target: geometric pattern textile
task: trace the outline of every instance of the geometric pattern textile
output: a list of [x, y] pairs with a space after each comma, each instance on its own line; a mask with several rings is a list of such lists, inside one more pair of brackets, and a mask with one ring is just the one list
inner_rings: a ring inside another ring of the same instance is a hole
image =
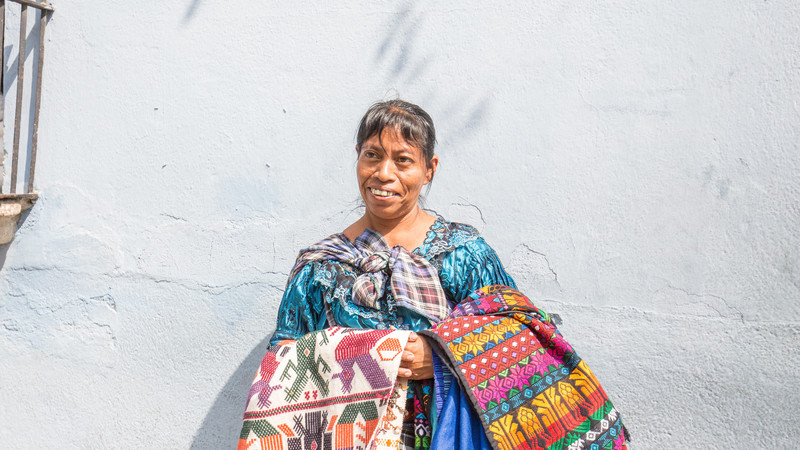
[[250, 390], [237, 450], [323, 450], [346, 449], [401, 449], [400, 439], [408, 388], [406, 380], [397, 378], [402, 353], [411, 332], [396, 330], [368, 330], [334, 327], [307, 334], [295, 341], [286, 340], [270, 347], [257, 372]]
[[497, 450], [529, 450], [626, 449], [626, 434], [620, 415], [587, 365], [564, 339], [549, 316], [532, 304], [530, 300], [515, 289], [505, 286], [494, 285], [481, 288], [462, 301], [451, 313], [447, 319], [420, 333], [436, 342], [433, 346], [458, 381], [479, 415], [490, 444]]

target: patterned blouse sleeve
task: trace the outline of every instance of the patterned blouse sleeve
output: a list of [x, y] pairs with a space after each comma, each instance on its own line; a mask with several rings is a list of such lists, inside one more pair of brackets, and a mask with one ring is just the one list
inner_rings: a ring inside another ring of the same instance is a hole
[[473, 291], [488, 285], [500, 284], [516, 288], [516, 284], [510, 275], [506, 272], [494, 250], [481, 237], [456, 248], [444, 258], [442, 268], [442, 275], [443, 288], [453, 296], [453, 302], [458, 303]]
[[310, 263], [305, 266], [288, 284], [284, 292], [281, 304], [278, 311], [276, 329], [268, 344], [271, 346], [285, 339], [296, 339], [310, 332], [326, 328], [327, 321], [325, 313], [322, 288], [319, 284], [314, 282], [314, 264]]

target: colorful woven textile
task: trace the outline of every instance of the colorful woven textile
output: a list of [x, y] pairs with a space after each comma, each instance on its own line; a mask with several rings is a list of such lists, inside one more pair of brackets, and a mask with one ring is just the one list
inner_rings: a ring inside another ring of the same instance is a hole
[[478, 412], [490, 443], [496, 450], [520, 450], [627, 449], [621, 418], [592, 372], [563, 338], [548, 315], [533, 305], [529, 299], [514, 289], [495, 285], [479, 289], [459, 304], [445, 321], [439, 323], [429, 331], [419, 332], [438, 342], [443, 360], [457, 378]]
[[408, 386], [404, 381], [396, 379], [402, 352], [407, 342], [410, 331], [368, 330], [335, 327], [310, 333], [295, 341], [284, 341], [270, 347], [260, 366], [249, 393], [238, 449], [281, 450], [399, 449]]
[[368, 228], [354, 242], [350, 242], [343, 234], [335, 234], [306, 249], [301, 251], [289, 277], [290, 282], [306, 264], [313, 261], [332, 260], [347, 264], [359, 273], [352, 290], [353, 303], [379, 310], [379, 301], [384, 295], [384, 288], [388, 281], [398, 306], [405, 306], [429, 318], [434, 323], [446, 317], [450, 309], [436, 269], [428, 260], [421, 256], [410, 253], [402, 246], [389, 247], [381, 234]]
[[430, 419], [433, 396], [433, 379], [426, 380], [408, 380], [409, 397], [406, 404], [406, 415], [404, 421], [404, 427], [402, 435], [402, 440], [406, 448], [417, 450], [426, 450], [431, 448], [431, 440], [433, 432], [433, 428]]

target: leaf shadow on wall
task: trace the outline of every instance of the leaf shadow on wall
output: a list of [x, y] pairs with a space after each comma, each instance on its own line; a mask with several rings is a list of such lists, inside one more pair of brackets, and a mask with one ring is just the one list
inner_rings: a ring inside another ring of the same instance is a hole
[[[451, 62], [446, 49], [438, 45], [438, 40], [426, 24], [425, 12], [416, 6], [416, 2], [410, 1], [399, 6], [397, 12], [391, 15], [381, 29], [389, 30], [382, 39], [377, 39], [372, 62], [379, 73], [386, 73], [384, 82], [387, 88], [384, 100], [398, 97], [418, 104], [429, 112], [436, 115], [434, 122], [447, 120], [448, 126], [441, 128], [447, 130], [447, 135], [439, 142], [450, 148], [457, 148], [480, 130], [490, 116], [492, 107], [491, 92], [487, 92], [487, 87], [477, 84], [467, 70], [460, 76], [464, 86], [456, 87], [440, 84], [447, 73], [447, 68], [442, 66]], [[402, 90], [407, 90], [415, 85], [423, 87], [419, 98], [406, 98]]]
[[253, 349], [238, 367], [217, 396], [194, 437], [190, 448], [196, 450], [216, 448], [234, 448], [239, 436], [248, 393], [254, 377], [266, 352], [270, 336], [267, 336], [257, 345]]
[[428, 70], [430, 63], [436, 56], [431, 52], [420, 56], [419, 38], [424, 19], [423, 13], [414, 11], [413, 2], [404, 4], [400, 9], [384, 27], [392, 31], [386, 34], [375, 51], [374, 62], [377, 66], [388, 65], [390, 73], [387, 83], [391, 85], [395, 83], [406, 84], [422, 77]]
[[191, 0], [184, 16], [183, 20], [184, 24], [188, 22], [193, 18], [197, 11], [200, 5], [201, 0]]

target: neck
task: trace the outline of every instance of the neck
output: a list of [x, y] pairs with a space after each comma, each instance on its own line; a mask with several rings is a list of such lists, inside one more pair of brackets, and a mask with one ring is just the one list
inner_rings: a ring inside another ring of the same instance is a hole
[[374, 230], [385, 236], [390, 234], [394, 231], [402, 231], [414, 229], [419, 220], [428, 215], [417, 204], [412, 211], [402, 217], [390, 219], [386, 219], [375, 216], [366, 211], [362, 219], [362, 223], [365, 228], [369, 228]]
[[401, 245], [407, 249], [412, 250], [423, 243], [428, 230], [435, 220], [435, 217], [427, 213], [417, 205], [414, 209], [407, 214], [397, 219], [385, 219], [372, 215], [367, 211], [360, 219], [344, 230], [345, 236], [354, 241], [367, 227], [381, 234], [390, 247]]

